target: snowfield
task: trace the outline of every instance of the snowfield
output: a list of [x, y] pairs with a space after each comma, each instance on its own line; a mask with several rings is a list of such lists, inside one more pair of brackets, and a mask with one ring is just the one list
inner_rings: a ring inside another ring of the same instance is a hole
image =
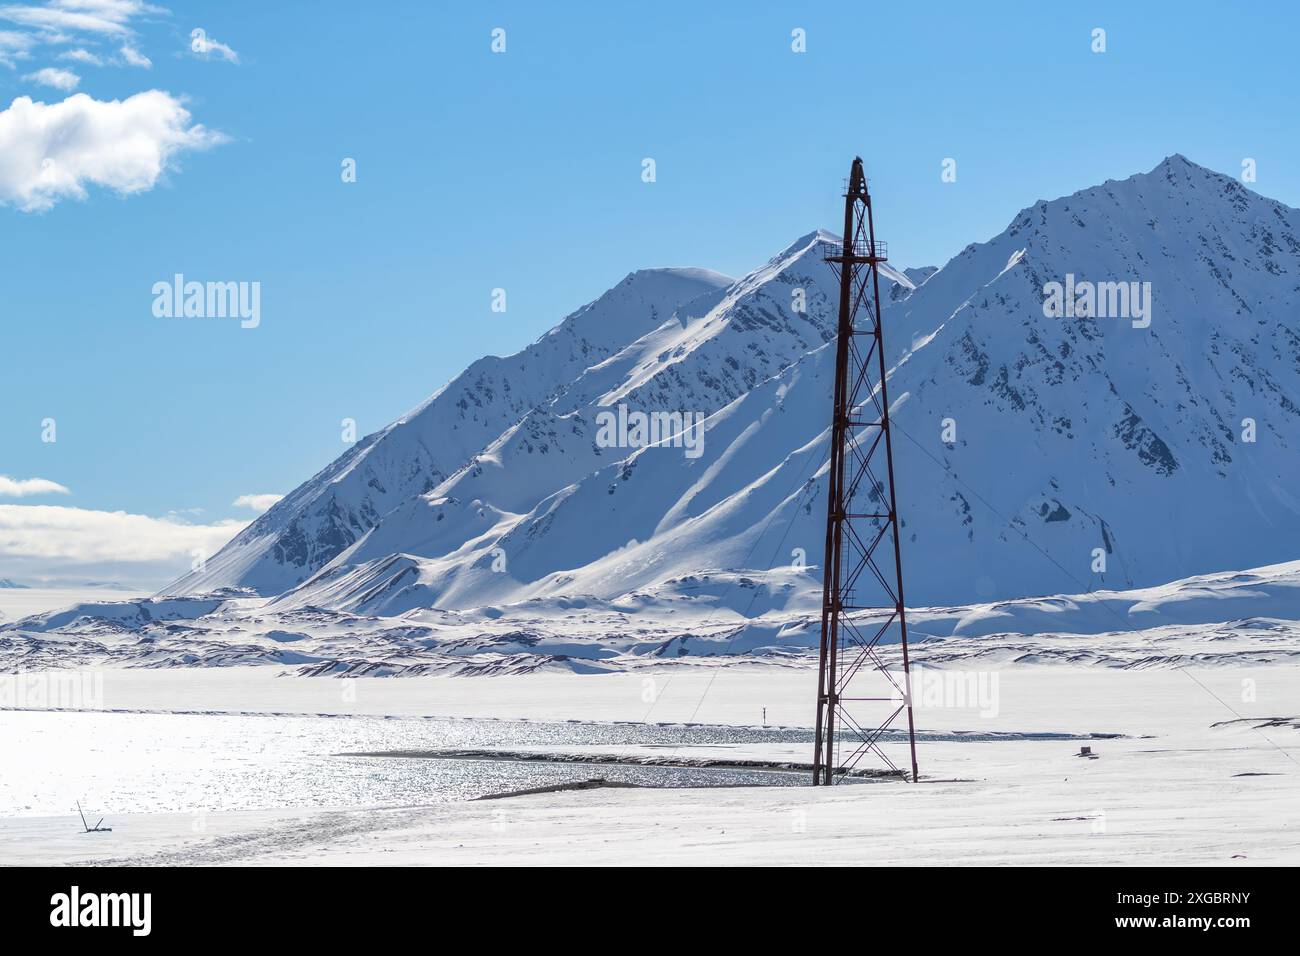
[[[97, 600], [39, 614], [0, 629], [6, 674], [0, 680], [0, 864], [384, 864], [721, 863], [1300, 864], [1300, 613], [1300, 561], [1243, 572], [1198, 576], [1156, 588], [914, 610], [914, 686], [921, 782], [876, 779], [813, 790], [804, 771], [751, 773], [745, 763], [804, 765], [810, 760], [817, 620], [799, 569], [747, 581], [709, 574], [615, 602], [560, 602], [463, 614], [421, 611], [385, 619], [302, 609], [276, 611], [265, 597]], [[474, 797], [579, 783], [594, 777], [624, 786], [542, 792], [491, 800]], [[111, 833], [81, 833], [75, 801], [113, 828]], [[903, 743], [896, 735], [883, 744], [897, 762]], [[881, 653], [896, 667], [896, 644]]]
[[[1295, 798], [1300, 670], [1293, 666], [1121, 670], [1066, 664], [1018, 665], [1001, 668], [996, 714], [968, 706], [919, 708], [921, 783], [875, 782], [814, 789], [802, 786], [564, 791], [485, 801], [412, 800], [404, 806], [269, 805], [240, 811], [210, 810], [206, 804], [140, 814], [117, 809], [124, 799], [108, 785], [85, 795], [87, 774], [66, 783], [67, 812], [31, 815], [7, 805], [0, 815], [0, 863], [108, 862], [135, 864], [600, 864], [878, 863], [937, 864], [1295, 864], [1300, 862], [1300, 806]], [[333, 722], [372, 720], [375, 714], [518, 718], [541, 722], [630, 720], [664, 722], [670, 735], [687, 731], [678, 721], [754, 726], [765, 706], [769, 724], [808, 725], [816, 671], [809, 669], [670, 665], [641, 672], [585, 676], [558, 674], [492, 677], [358, 678], [350, 701], [338, 692], [345, 682], [277, 676], [272, 668], [105, 671], [102, 704], [116, 711], [201, 714], [195, 720], [220, 720], [216, 712], [258, 714], [268, 732], [242, 758], [254, 761], [258, 745], [275, 739], [288, 714], [337, 714]], [[114, 831], [82, 834], [72, 801], [82, 798]], [[743, 747], [744, 755], [809, 759], [804, 745], [773, 744]], [[741, 757], [735, 746], [654, 748], [656, 755]], [[87, 752], [106, 748], [90, 729], [69, 754], [94, 767]], [[419, 765], [421, 757], [375, 763], [381, 785], [394, 786], [396, 764]], [[336, 758], [327, 751], [304, 755], [326, 771]], [[14, 735], [5, 732], [0, 749], [12, 768]], [[646, 676], [658, 683], [655, 703], [643, 701]], [[271, 754], [275, 764], [296, 758], [285, 746]], [[1099, 755], [1095, 760], [1078, 757], [1081, 739]], [[120, 765], [134, 757], [119, 751], [102, 757]], [[0, 712], [0, 728], [8, 721], [37, 715]], [[138, 713], [116, 719], [181, 720]], [[588, 777], [608, 775], [607, 768], [592, 764]]]
[[[820, 582], [815, 568], [763, 572], [705, 571], [611, 600], [571, 597], [457, 611], [418, 608], [388, 617], [289, 605], [272, 598], [210, 596], [83, 602], [0, 625], [0, 667], [12, 672], [77, 667], [222, 667], [263, 664], [301, 676], [491, 675], [560, 672], [584, 674], [639, 670], [669, 661], [714, 660], [720, 667], [749, 662], [797, 668], [814, 664], [820, 632]], [[1151, 588], [1020, 599], [967, 606], [911, 609], [908, 620], [917, 660], [923, 663], [1073, 662], [1127, 668], [1191, 663], [1213, 666], [1300, 662], [1300, 561], [1246, 571], [1202, 575]]]
[[[813, 790], [804, 772], [758, 775], [700, 765], [808, 764], [816, 673], [811, 646], [816, 620], [799, 596], [775, 601], [795, 571], [738, 590], [701, 575], [691, 589], [627, 604], [554, 607], [427, 622], [294, 614], [293, 625], [259, 598], [92, 602], [35, 616], [0, 632], [10, 674], [0, 684], [0, 863], [253, 864], [857, 863], [1300, 864], [1300, 706], [1300, 561], [1246, 572], [1199, 576], [1156, 588], [915, 610], [914, 686], [921, 782], [876, 779]], [[540, 792], [488, 801], [473, 798], [593, 779], [637, 785]], [[76, 800], [113, 828], [111, 833], [80, 833]], [[419, 626], [439, 636], [412, 653], [395, 628]], [[428, 654], [429, 668], [409, 665], [410, 653]], [[900, 738], [884, 744], [900, 760]], [[882, 652], [896, 666], [896, 645]]]

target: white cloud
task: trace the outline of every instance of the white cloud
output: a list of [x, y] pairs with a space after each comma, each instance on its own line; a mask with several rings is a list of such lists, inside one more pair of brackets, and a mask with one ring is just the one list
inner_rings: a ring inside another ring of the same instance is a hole
[[94, 66], [99, 66], [103, 65], [103, 60], [96, 54], [83, 48], [78, 48], [58, 54], [57, 59], [61, 60], [78, 62]]
[[235, 64], [239, 64], [239, 54], [228, 45], [207, 35], [203, 28], [197, 28], [191, 32], [190, 50], [195, 54], [206, 59], [219, 58]]
[[188, 559], [196, 550], [205, 555], [212, 555], [248, 523], [240, 521], [224, 521], [211, 524], [192, 524], [117, 511], [111, 512], [60, 506], [0, 504], [0, 559], [38, 559], [46, 570], [58, 570], [60, 565], [87, 565], [106, 562], [117, 563], [159, 562]]
[[52, 87], [65, 92], [69, 92], [77, 87], [81, 79], [79, 75], [67, 69], [47, 67], [23, 76], [25, 80]]
[[[0, 30], [0, 64], [14, 69], [17, 60], [29, 60], [35, 47], [69, 45], [77, 48], [59, 53], [58, 59], [96, 65], [149, 67], [153, 64], [137, 45], [137, 34], [132, 24], [135, 19], [150, 14], [166, 15], [170, 11], [138, 0], [47, 0], [43, 3], [5, 3], [0, 0], [0, 21], [16, 25], [18, 29]], [[115, 56], [86, 49], [105, 42], [120, 44], [120, 55]]]
[[0, 63], [12, 69], [16, 66], [15, 61], [30, 58], [30, 51], [37, 43], [37, 38], [31, 34], [14, 31], [0, 30]]
[[28, 211], [48, 209], [63, 198], [85, 198], [87, 183], [107, 187], [125, 195], [150, 190], [177, 154], [187, 150], [201, 150], [226, 140], [223, 135], [191, 122], [191, 116], [178, 99], [161, 90], [149, 90], [121, 100], [99, 101], [85, 94], [76, 94], [59, 103], [47, 104], [21, 96], [0, 113], [0, 202]]
[[151, 60], [130, 44], [124, 44], [120, 51], [123, 59], [128, 65], [145, 68], [149, 68], [153, 65]]
[[0, 577], [67, 585], [83, 583], [88, 580], [121, 582], [124, 586], [153, 590], [192, 568], [195, 555], [211, 556], [247, 524], [238, 520], [195, 525], [173, 517], [157, 518], [141, 515], [63, 507], [27, 505], [0, 505]]
[[59, 53], [56, 59], [63, 61], [70, 61], [98, 67], [128, 65], [147, 69], [152, 67], [152, 60], [131, 43], [121, 44], [119, 57], [110, 57], [106, 59], [99, 54], [83, 48], [77, 48]]
[[238, 507], [247, 507], [259, 513], [266, 511], [283, 498], [283, 495], [275, 494], [245, 494], [235, 499], [231, 506]]
[[128, 24], [133, 17], [145, 12], [160, 12], [139, 0], [50, 0], [46, 5], [10, 4], [0, 6], [0, 18], [24, 26], [54, 31], [74, 31], [116, 36], [129, 35], [132, 31]]
[[0, 496], [15, 497], [55, 493], [65, 494], [70, 493], [68, 488], [55, 482], [43, 478], [15, 479], [0, 474]]

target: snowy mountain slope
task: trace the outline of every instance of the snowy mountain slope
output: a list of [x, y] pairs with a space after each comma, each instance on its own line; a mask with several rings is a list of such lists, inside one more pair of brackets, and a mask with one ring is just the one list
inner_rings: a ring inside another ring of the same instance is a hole
[[[439, 560], [431, 566], [440, 606], [509, 598], [520, 585], [547, 593], [572, 579], [561, 572], [588, 564], [623, 548], [632, 539], [647, 540], [682, 510], [683, 499], [703, 472], [712, 491], [700, 500], [719, 501], [716, 456], [734, 460], [734, 436], [755, 434], [754, 418], [766, 415], [781, 384], [763, 377], [780, 373], [830, 337], [828, 281], [833, 279], [821, 258], [826, 237], [813, 234], [793, 244], [764, 268], [730, 288], [717, 307], [698, 321], [659, 330], [582, 374], [547, 408], [534, 410], [429, 495], [408, 501], [326, 569], [386, 559], [393, 553], [407, 552]], [[594, 445], [596, 410], [621, 405], [709, 414], [703, 457], [691, 462], [676, 448], [604, 449]], [[756, 441], [739, 472], [734, 464], [728, 471], [729, 493], [748, 485], [769, 467], [764, 459], [776, 449], [800, 445], [819, 432], [825, 404], [825, 385], [804, 392], [810, 405], [791, 417], [783, 434]], [[644, 510], [632, 500], [640, 489], [614, 494], [639, 468], [650, 470], [654, 496]], [[699, 568], [701, 542], [692, 540], [678, 557], [689, 565], [667, 569], [685, 573]], [[788, 308], [795, 287], [806, 291], [810, 307], [803, 315]], [[494, 548], [508, 556], [506, 572], [492, 571]], [[450, 583], [462, 577], [476, 580], [472, 593]], [[741, 412], [720, 413], [732, 403], [750, 396]], [[727, 549], [734, 545], [735, 532], [723, 530]], [[648, 580], [644, 567], [635, 577], [636, 584]], [[603, 587], [618, 587], [618, 571]]]
[[[990, 242], [970, 246], [940, 270], [888, 271], [886, 322], [895, 412], [897, 469], [910, 603], [935, 604], [1149, 585], [1190, 574], [1294, 559], [1300, 532], [1300, 504], [1286, 484], [1296, 469], [1300, 416], [1300, 214], [1175, 155], [1151, 172], [1029, 207]], [[516, 357], [482, 360], [405, 419], [367, 439], [281, 502], [196, 574], [166, 589], [177, 595], [227, 586], [250, 587], [284, 608], [322, 606], [388, 615], [422, 607], [464, 608], [568, 595], [613, 597], [707, 568], [761, 569], [820, 558], [825, 504], [822, 494], [837, 279], [821, 256], [830, 235], [813, 232], [740, 281], [684, 273], [636, 274]], [[689, 458], [680, 447], [600, 447], [598, 414], [620, 407], [706, 415], [702, 454]], [[1044, 315], [1044, 290], [1052, 282], [1150, 282], [1150, 319]], [[1246, 418], [1254, 420], [1256, 442], [1241, 441]]]
[[[825, 444], [817, 439], [833, 367], [833, 346], [823, 346], [779, 376], [738, 398], [706, 420], [704, 455], [692, 462], [675, 449], [642, 448], [625, 458], [610, 460], [548, 496], [522, 515], [490, 515], [481, 519], [489, 532], [470, 538], [459, 531], [462, 521], [451, 519], [451, 540], [461, 542], [455, 551], [434, 557], [428, 545], [398, 564], [388, 558], [396, 538], [421, 540], [409, 530], [438, 522], [428, 515], [487, 508], [480, 497], [454, 504], [429, 497], [408, 504], [317, 577], [276, 600], [275, 606], [346, 606], [365, 613], [391, 614], [421, 606], [457, 607], [568, 594], [607, 596], [706, 568], [790, 565], [790, 551], [774, 552], [788, 520], [773, 521], [782, 509], [793, 509], [804, 530], [789, 546], [811, 548], [810, 532], [819, 522], [817, 485], [805, 489], [824, 462]], [[360, 563], [367, 584], [362, 604], [341, 604], [336, 579]], [[494, 548], [506, 556], [505, 569], [493, 571]], [[775, 463], [770, 460], [776, 449], [793, 449]]]
[[[282, 592], [328, 564], [382, 557], [402, 551], [458, 558], [460, 546], [530, 511], [538, 502], [578, 480], [620, 449], [595, 448], [592, 409], [612, 405], [711, 412], [830, 338], [834, 278], [820, 258], [826, 234], [813, 233], [795, 242], [756, 273], [721, 289], [725, 279], [699, 269], [638, 273], [515, 357], [482, 360], [406, 418], [367, 439], [278, 504], [198, 572], [167, 588], [170, 593], [189, 593], [229, 586], [249, 587], [264, 595]], [[791, 309], [796, 287], [808, 298], [806, 312]], [[630, 303], [624, 286], [637, 287]]]
[[[1150, 172], [1026, 209], [993, 241], [966, 249], [890, 315], [894, 329], [933, 333], [897, 372], [903, 470], [921, 485], [905, 498], [912, 566], [934, 552], [957, 557], [922, 579], [918, 600], [962, 600], [1100, 587], [1143, 586], [1197, 572], [1244, 567], [1296, 557], [1300, 495], [1288, 488], [1300, 462], [1300, 212], [1249, 192], [1239, 184], [1175, 155]], [[1136, 328], [1128, 318], [1045, 318], [1043, 288], [1072, 274], [1077, 281], [1150, 281], [1153, 306], [1149, 328]], [[956, 421], [956, 441], [951, 447], [939, 439], [944, 417]], [[1256, 442], [1242, 442], [1244, 419], [1254, 420]], [[1095, 548], [1105, 551], [1106, 571], [1092, 572]]]
[[574, 372], [603, 359], [633, 339], [663, 323], [680, 309], [707, 311], [710, 299], [732, 280], [704, 269], [654, 269], [635, 272], [595, 301], [578, 310], [523, 351], [507, 358], [491, 356], [478, 360], [408, 415], [362, 440], [271, 508], [207, 563], [205, 570], [184, 576], [167, 589], [172, 593], [194, 593], [230, 586], [248, 586], [268, 595], [293, 586], [354, 542], [395, 506], [431, 489], [532, 408], [559, 390]]

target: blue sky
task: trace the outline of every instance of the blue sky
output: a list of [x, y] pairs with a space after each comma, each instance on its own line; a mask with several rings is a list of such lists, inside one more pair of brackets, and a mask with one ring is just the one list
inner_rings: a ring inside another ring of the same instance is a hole
[[[215, 541], [255, 512], [232, 503], [242, 495], [285, 493], [341, 452], [340, 419], [354, 418], [365, 435], [416, 405], [480, 354], [513, 352], [638, 267], [693, 264], [742, 275], [803, 233], [838, 222], [840, 183], [854, 154], [862, 154], [873, 182], [878, 227], [896, 266], [940, 264], [967, 244], [989, 238], [1032, 202], [1148, 169], [1173, 151], [1233, 175], [1255, 158], [1260, 192], [1300, 206], [1293, 46], [1297, 17], [1283, 5], [1256, 4], [1228, 16], [1211, 4], [899, 4], [775, 3], [535, 4], [394, 3], [381, 14], [363, 3], [235, 2], [144, 7], [135, 0], [56, 0], [0, 7], [0, 154], [23, 153], [23, 161], [0, 159], [0, 243], [5, 356], [0, 398], [0, 577], [98, 573], [115, 561], [33, 536], [24, 508], [51, 506], [71, 542], [85, 512], [122, 512], [164, 520], [160, 542], [182, 521], [209, 529], [183, 539]], [[261, 282], [261, 324], [154, 317], [151, 285], [180, 271], [189, 279]], [[190, 116], [164, 128], [174, 151], [133, 178], [114, 166], [117, 113], [105, 104], [155, 90]], [[72, 192], [34, 188], [43, 149], [61, 150], [55, 168], [80, 178]], [[138, 577], [159, 583], [176, 561], [174, 541], [137, 556]], [[88, 135], [78, 110], [103, 121], [101, 136], [72, 160], [66, 138]], [[508, 312], [489, 310], [494, 287], [507, 289]], [[957, 160], [957, 182], [940, 182], [944, 158]], [[491, 52], [491, 30], [506, 30], [506, 53]], [[1093, 28], [1106, 29], [1106, 53], [1091, 52]], [[341, 161], [356, 160], [357, 182], [341, 182]], [[641, 181], [643, 158], [655, 159], [657, 182]], [[791, 51], [793, 29], [806, 30], [806, 53]], [[41, 441], [45, 418], [56, 420], [57, 442]], [[210, 45], [195, 53], [192, 29], [203, 28]], [[57, 114], [51, 108], [78, 94], [89, 96]]]

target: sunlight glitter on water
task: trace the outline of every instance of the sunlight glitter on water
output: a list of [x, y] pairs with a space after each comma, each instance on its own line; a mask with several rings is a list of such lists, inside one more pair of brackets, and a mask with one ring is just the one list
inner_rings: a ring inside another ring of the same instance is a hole
[[807, 731], [704, 726], [270, 715], [148, 714], [3, 711], [0, 722], [0, 816], [40, 816], [75, 812], [76, 800], [97, 814], [135, 812], [192, 812], [295, 807], [395, 806], [439, 802], [602, 777], [609, 780], [652, 786], [788, 785], [806, 782], [801, 775], [779, 772], [528, 761], [339, 756], [344, 753], [401, 750], [487, 749], [680, 748], [685, 757], [693, 745], [801, 744], [810, 738]]

